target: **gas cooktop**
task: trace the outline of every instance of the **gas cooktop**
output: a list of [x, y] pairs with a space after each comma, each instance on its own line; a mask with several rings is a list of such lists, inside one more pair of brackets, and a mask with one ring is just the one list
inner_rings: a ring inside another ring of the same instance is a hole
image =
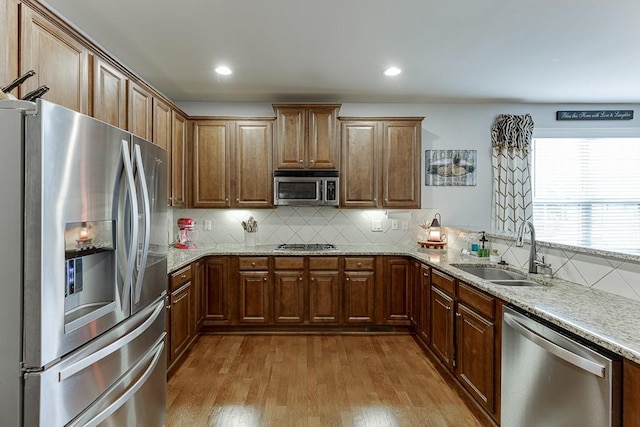
[[289, 244], [285, 243], [277, 246], [276, 250], [279, 251], [333, 251], [337, 250], [336, 246], [332, 244], [327, 243], [305, 244]]

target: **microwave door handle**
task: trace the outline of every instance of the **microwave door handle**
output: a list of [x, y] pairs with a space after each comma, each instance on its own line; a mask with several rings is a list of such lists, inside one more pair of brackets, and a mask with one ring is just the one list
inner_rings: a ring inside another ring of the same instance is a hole
[[148, 188], [146, 182], [146, 178], [141, 151], [140, 147], [137, 143], [134, 148], [134, 155], [139, 176], [142, 195], [144, 224], [144, 232], [142, 253], [140, 259], [136, 283], [134, 288], [135, 294], [135, 298], [134, 302], [137, 303], [140, 301], [143, 279], [149, 251], [150, 241], [150, 222], [151, 218], [150, 207], [150, 202]]
[[123, 289], [123, 296], [122, 309], [126, 312], [130, 306], [132, 281], [133, 281], [133, 275], [137, 253], [138, 239], [138, 223], [137, 219], [138, 215], [137, 196], [133, 171], [133, 166], [129, 146], [129, 141], [122, 139], [122, 157], [125, 175], [131, 202], [131, 239], [129, 247], [129, 251], [127, 257], [127, 265]]

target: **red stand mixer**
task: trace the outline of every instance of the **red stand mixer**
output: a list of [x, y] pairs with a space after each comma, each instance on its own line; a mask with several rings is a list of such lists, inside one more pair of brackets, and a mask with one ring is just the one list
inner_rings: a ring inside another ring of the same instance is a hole
[[195, 228], [195, 220], [188, 218], [178, 218], [177, 224], [179, 228], [178, 242], [173, 246], [180, 249], [193, 249], [197, 247], [195, 243], [191, 239], [191, 233]]

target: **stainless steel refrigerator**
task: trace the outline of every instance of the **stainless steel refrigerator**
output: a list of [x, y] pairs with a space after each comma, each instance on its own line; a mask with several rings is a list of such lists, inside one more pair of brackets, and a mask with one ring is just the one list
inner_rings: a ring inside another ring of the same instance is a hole
[[43, 100], [34, 102], [0, 100], [0, 232], [3, 237], [0, 256], [0, 417], [2, 426], [162, 426], [165, 421], [166, 398], [165, 315], [167, 232], [166, 183], [167, 155], [165, 150], [115, 127]]

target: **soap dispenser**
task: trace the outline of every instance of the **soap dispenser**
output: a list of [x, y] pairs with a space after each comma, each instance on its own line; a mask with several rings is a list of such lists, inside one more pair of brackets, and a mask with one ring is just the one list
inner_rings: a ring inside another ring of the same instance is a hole
[[480, 239], [479, 238], [480, 246], [478, 250], [478, 257], [481, 258], [488, 258], [490, 255], [490, 251], [489, 246], [485, 244], [489, 241], [485, 235], [485, 231], [481, 231], [482, 235]]

